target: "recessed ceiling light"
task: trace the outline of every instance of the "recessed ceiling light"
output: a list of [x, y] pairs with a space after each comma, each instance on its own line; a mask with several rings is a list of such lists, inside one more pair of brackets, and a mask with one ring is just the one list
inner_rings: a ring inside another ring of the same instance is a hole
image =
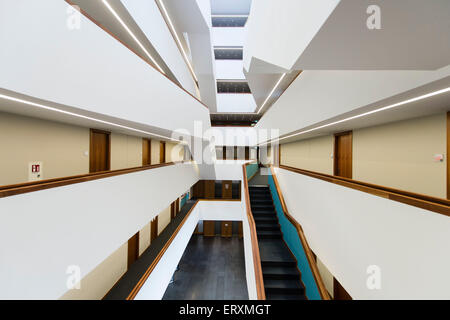
[[146, 49], [143, 45], [134, 34], [120, 17], [118, 14], [111, 6], [107, 1], [108, 0], [102, 0], [103, 3], [108, 9], [124, 28], [140, 47], [150, 59], [152, 62], [158, 69], [161, 73], [165, 74], [164, 70], [163, 70], [153, 57]]
[[391, 109], [410, 103], [418, 101], [434, 96], [448, 92], [450, 92], [450, 87], [439, 90], [423, 95], [396, 103], [370, 111], [358, 115], [352, 116], [347, 118], [323, 125], [319, 126], [306, 130], [293, 134], [277, 139], [271, 140], [258, 145], [265, 145], [277, 140], [277, 142], [288, 138], [307, 133], [327, 127], [344, 122], [355, 119], [379, 112]]
[[259, 113], [266, 104], [280, 84], [287, 74], [288, 73], [284, 73], [280, 78], [274, 87], [265, 100], [261, 106], [256, 113], [259, 114]]
[[163, 14], [166, 20], [167, 21], [172, 34], [177, 42], [178, 46], [180, 49], [192, 75], [197, 84], [198, 80], [196, 76], [193, 68], [187, 55], [179, 38], [175, 28], [169, 15], [162, 1], [158, 0], [155, 0], [159, 7], [160, 7]]
[[137, 132], [142, 134], [154, 136], [179, 142], [184, 144], [184, 141], [165, 136], [134, 128], [95, 118], [83, 115], [68, 111], [63, 110], [53, 107], [48, 106], [38, 103], [1, 94], [0, 93], [0, 98], [29, 105], [32, 106], [51, 111], [57, 112], [68, 115], [84, 119], [89, 120], [108, 125]]

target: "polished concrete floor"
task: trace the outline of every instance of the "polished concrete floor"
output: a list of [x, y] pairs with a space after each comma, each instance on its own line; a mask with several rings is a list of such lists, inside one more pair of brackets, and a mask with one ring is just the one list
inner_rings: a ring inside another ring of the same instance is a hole
[[246, 284], [244, 251], [243, 240], [236, 237], [231, 238], [213, 237], [204, 237], [201, 235], [193, 235], [187, 247], [179, 264], [179, 269], [175, 273], [173, 279], [173, 283], [169, 285], [164, 295], [163, 300], [244, 300], [248, 299], [248, 293]]

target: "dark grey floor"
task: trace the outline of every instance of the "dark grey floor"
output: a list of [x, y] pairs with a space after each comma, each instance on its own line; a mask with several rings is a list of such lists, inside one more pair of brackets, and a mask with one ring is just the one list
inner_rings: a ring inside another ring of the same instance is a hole
[[231, 238], [213, 237], [204, 237], [201, 235], [193, 235], [187, 247], [179, 264], [179, 270], [175, 272], [173, 283], [169, 285], [163, 297], [163, 300], [248, 300], [248, 293], [246, 284], [245, 263], [243, 240], [236, 237]]

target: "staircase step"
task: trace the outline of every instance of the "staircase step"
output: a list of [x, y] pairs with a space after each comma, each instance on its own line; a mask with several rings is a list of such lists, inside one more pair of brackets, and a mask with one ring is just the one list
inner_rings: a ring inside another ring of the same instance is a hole
[[266, 293], [266, 299], [269, 300], [307, 300], [306, 296], [303, 294], [290, 294], [284, 293], [286, 294], [276, 293]]
[[255, 223], [256, 225], [257, 232], [264, 230], [280, 230], [280, 228], [278, 224], [274, 223], [268, 224], [270, 223]]
[[273, 205], [273, 203], [272, 198], [259, 198], [261, 199], [255, 198], [251, 198], [250, 201], [251, 204], [259, 204], [266, 205], [264, 204]]
[[303, 285], [298, 281], [287, 279], [266, 279], [268, 280], [264, 281], [264, 285], [266, 293], [274, 293], [283, 294], [287, 293], [294, 294], [304, 294], [305, 289]]
[[260, 262], [263, 269], [269, 267], [296, 267], [297, 265], [298, 264], [294, 261], [271, 261], [265, 260]]
[[249, 189], [252, 190], [269, 190], [269, 186], [268, 185], [266, 186], [249, 186]]
[[257, 232], [257, 237], [260, 239], [273, 239], [280, 238], [282, 237], [282, 233], [278, 230], [262, 230]]
[[257, 206], [251, 205], [251, 209], [256, 211], [261, 211], [265, 212], [266, 211], [270, 211], [275, 212], [275, 208], [272, 206], [261, 206], [255, 205]]
[[267, 266], [262, 269], [264, 279], [286, 279], [299, 280], [300, 278], [300, 274], [297, 268], [295, 267], [270, 266]]
[[252, 212], [253, 210], [266, 211], [275, 211], [275, 207], [272, 205], [263, 205], [255, 204], [257, 205], [251, 204]]
[[278, 220], [274, 217], [270, 216], [264, 217], [258, 216], [254, 216], [255, 224], [258, 224], [258, 222], [263, 223], [278, 223]]

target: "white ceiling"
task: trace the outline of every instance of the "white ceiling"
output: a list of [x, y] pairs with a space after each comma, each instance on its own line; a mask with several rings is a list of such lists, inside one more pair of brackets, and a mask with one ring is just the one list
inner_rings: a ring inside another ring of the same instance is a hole
[[249, 14], [252, 0], [211, 0], [211, 10], [213, 15], [245, 15]]
[[[306, 70], [318, 69], [359, 70], [433, 70], [450, 65], [450, 1], [446, 0], [425, 1], [421, 0], [399, 0], [393, 1], [371, 0], [342, 0], [323, 25], [303, 52], [292, 68]], [[380, 15], [381, 29], [369, 29], [366, 24], [369, 16], [366, 12], [369, 5], [377, 5], [380, 9]]]

